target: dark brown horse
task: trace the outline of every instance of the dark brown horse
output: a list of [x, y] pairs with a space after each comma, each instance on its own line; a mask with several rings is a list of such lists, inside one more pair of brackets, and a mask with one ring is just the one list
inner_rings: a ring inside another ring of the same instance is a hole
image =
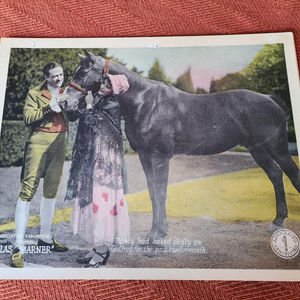
[[[125, 132], [132, 148], [137, 151], [145, 173], [152, 204], [153, 214], [152, 227], [148, 237], [153, 238], [158, 238], [167, 236], [167, 227], [166, 206], [169, 159], [175, 154], [206, 155], [219, 153], [230, 149], [238, 145], [245, 146], [249, 151], [257, 163], [266, 173], [274, 186], [276, 198], [276, 216], [273, 223], [278, 226], [283, 226], [283, 222], [288, 215], [284, 188], [282, 171], [287, 174], [295, 188], [300, 192], [300, 173], [288, 151], [286, 113], [280, 106], [277, 98], [273, 96], [260, 94], [247, 90], [236, 90], [227, 92], [204, 95], [197, 95], [186, 93], [170, 85], [160, 82], [147, 79], [117, 63], [110, 62], [109, 74], [124, 74], [128, 79], [130, 87], [126, 93], [118, 96], [122, 114], [125, 120]], [[85, 56], [81, 56], [81, 61], [73, 77], [73, 83], [85, 90], [90, 90], [94, 92], [99, 88], [99, 84], [106, 64], [106, 60], [85, 50]], [[66, 93], [70, 96], [68, 101], [65, 105], [65, 110], [76, 110], [78, 103], [85, 100], [83, 93], [73, 85], [67, 89]]]

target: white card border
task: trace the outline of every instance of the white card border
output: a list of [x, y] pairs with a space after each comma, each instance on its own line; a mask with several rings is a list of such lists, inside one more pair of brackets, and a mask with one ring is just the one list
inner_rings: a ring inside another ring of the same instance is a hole
[[[290, 31], [280, 33], [243, 34], [235, 35], [205, 36], [152, 37], [118, 38], [1, 38], [0, 47], [0, 111], [3, 111], [10, 53], [10, 48], [77, 48], [82, 49], [84, 44], [84, 48], [107, 48], [111, 47], [126, 48], [179, 47], [222, 46], [229, 46], [283, 43], [284, 47], [289, 85], [298, 149], [300, 149], [300, 93], [299, 76], [297, 64], [297, 59], [293, 35]], [[159, 280], [163, 279], [176, 280], [235, 280], [274, 281], [300, 281], [300, 270], [273, 270], [231, 269], [206, 269], [128, 268], [110, 268], [107, 267], [98, 269], [70, 268], [27, 268], [21, 269], [5, 268], [1, 268], [0, 279], [154, 279]], [[2, 123], [2, 112], [0, 118], [0, 127]]]

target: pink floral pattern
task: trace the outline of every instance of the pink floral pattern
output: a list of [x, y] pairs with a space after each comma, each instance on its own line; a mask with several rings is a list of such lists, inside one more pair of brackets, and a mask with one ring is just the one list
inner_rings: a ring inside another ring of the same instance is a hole
[[[124, 194], [122, 189], [115, 190], [105, 186], [94, 186], [93, 195], [94, 202], [84, 207], [80, 207], [80, 203], [79, 198], [75, 199], [75, 203], [72, 215], [71, 222], [74, 234], [78, 234], [90, 243], [95, 246], [104, 244], [109, 246], [113, 243], [115, 238], [124, 239], [129, 239], [130, 227], [127, 204]], [[103, 194], [107, 194], [107, 197], [102, 197]], [[105, 200], [109, 198], [109, 202]], [[100, 193], [101, 197], [98, 197]]]
[[107, 203], [108, 201], [108, 193], [102, 193], [102, 196]]
[[118, 215], [116, 205], [115, 205], [110, 212], [112, 216], [114, 216]]
[[93, 210], [94, 214], [97, 213], [97, 212], [99, 208], [99, 206], [95, 204], [93, 204]]

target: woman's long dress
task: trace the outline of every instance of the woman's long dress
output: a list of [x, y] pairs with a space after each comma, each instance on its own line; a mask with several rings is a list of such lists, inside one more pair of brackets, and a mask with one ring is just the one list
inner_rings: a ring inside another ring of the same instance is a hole
[[71, 225], [74, 233], [79, 235], [94, 246], [105, 245], [110, 246], [113, 242], [115, 238], [122, 239], [128, 239], [130, 230], [127, 204], [124, 194], [124, 177], [123, 161], [122, 134], [120, 127], [119, 103], [113, 97], [105, 98], [98, 97], [98, 102], [93, 109], [85, 110], [80, 116], [76, 138], [73, 150], [72, 163], [67, 188], [66, 200], [75, 200], [71, 221]]

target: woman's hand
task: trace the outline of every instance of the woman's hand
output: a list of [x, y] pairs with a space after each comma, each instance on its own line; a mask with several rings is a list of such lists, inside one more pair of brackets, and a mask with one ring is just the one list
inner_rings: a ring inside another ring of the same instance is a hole
[[93, 105], [94, 99], [92, 94], [91, 91], [88, 91], [88, 92], [85, 98], [86, 103], [86, 107], [87, 109], [91, 109]]

